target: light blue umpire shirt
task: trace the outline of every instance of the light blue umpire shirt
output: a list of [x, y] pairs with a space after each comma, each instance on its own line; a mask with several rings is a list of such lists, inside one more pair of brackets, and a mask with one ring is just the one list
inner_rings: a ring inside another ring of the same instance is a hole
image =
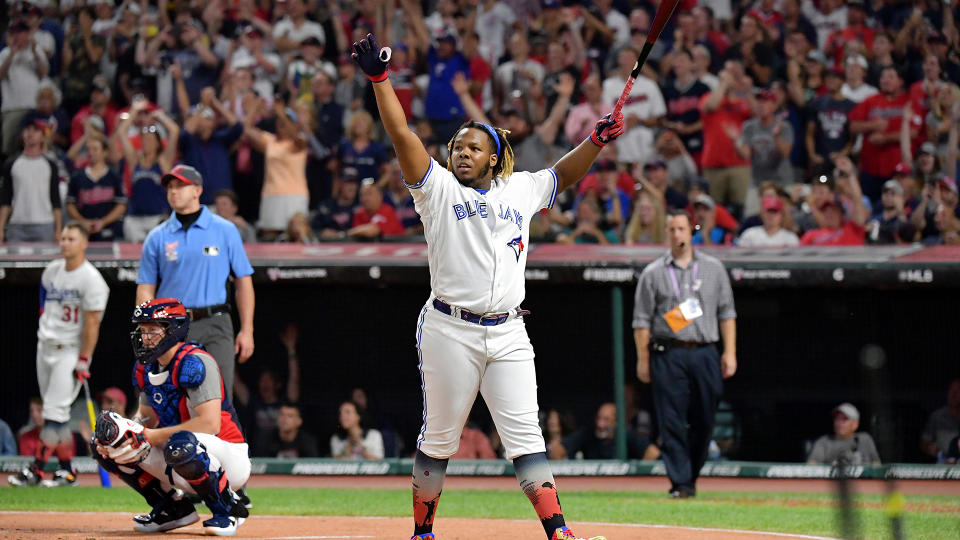
[[234, 224], [212, 213], [206, 206], [202, 206], [200, 217], [185, 231], [173, 212], [170, 218], [150, 231], [143, 245], [137, 283], [157, 285], [156, 298], [171, 297], [178, 298], [187, 308], [199, 308], [227, 303], [226, 282], [231, 273], [236, 277], [252, 275], [253, 269], [246, 255], [238, 229]]

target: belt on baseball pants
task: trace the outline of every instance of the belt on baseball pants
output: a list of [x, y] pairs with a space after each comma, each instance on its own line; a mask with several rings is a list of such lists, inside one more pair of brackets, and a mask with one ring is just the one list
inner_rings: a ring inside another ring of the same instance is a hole
[[194, 308], [187, 308], [186, 311], [191, 321], [196, 321], [210, 317], [218, 314], [230, 312], [230, 304], [223, 304]]
[[654, 350], [658, 350], [660, 351], [672, 348], [694, 349], [713, 345], [713, 343], [705, 342], [697, 342], [685, 341], [670, 339], [654, 339], [651, 345]]
[[531, 314], [529, 310], [523, 310], [518, 307], [506, 313], [488, 314], [477, 314], [464, 309], [455, 307], [439, 299], [433, 299], [433, 306], [436, 310], [448, 315], [459, 318], [465, 321], [483, 326], [495, 326], [507, 322], [514, 314], [518, 317]]

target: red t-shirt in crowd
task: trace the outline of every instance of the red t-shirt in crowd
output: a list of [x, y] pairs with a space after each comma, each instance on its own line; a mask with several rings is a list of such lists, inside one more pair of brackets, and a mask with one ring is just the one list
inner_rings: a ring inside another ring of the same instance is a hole
[[354, 212], [352, 226], [355, 227], [366, 224], [371, 223], [378, 225], [383, 236], [401, 236], [406, 233], [393, 208], [386, 203], [380, 205], [377, 211], [370, 217], [365, 208], [361, 207]]
[[[889, 98], [883, 94], [877, 94], [868, 98], [856, 106], [849, 114], [850, 122], [871, 120], [879, 118], [886, 119], [887, 123], [883, 133], [890, 134], [899, 134], [903, 117], [903, 109], [910, 98], [905, 92]], [[895, 167], [901, 160], [900, 144], [898, 138], [877, 146], [869, 140], [869, 133], [865, 133], [863, 139], [863, 143], [860, 158], [861, 170], [871, 175], [887, 178], [892, 177]]]
[[704, 168], [716, 168], [740, 166], [749, 166], [750, 162], [740, 156], [735, 149], [734, 142], [727, 133], [725, 129], [725, 125], [733, 125], [739, 130], [742, 126], [743, 122], [751, 117], [749, 105], [745, 99], [726, 96], [717, 108], [708, 113], [703, 106], [712, 94], [708, 93], [701, 97], [699, 104], [703, 126], [704, 146], [700, 164]]
[[412, 104], [414, 97], [414, 79], [416, 75], [412, 69], [408, 66], [395, 66], [391, 64], [388, 69], [391, 84], [405, 114], [407, 122], [413, 122]]
[[842, 227], [838, 229], [831, 229], [821, 228], [811, 230], [805, 233], [801, 239], [800, 244], [806, 246], [860, 246], [865, 244], [865, 229], [851, 221], [846, 221]]
[[475, 82], [480, 83], [478, 92], [472, 94], [474, 101], [483, 109], [483, 84], [491, 78], [492, 74], [491, 66], [479, 54], [470, 60], [469, 71], [468, 78], [470, 82]]
[[875, 34], [875, 30], [864, 25], [854, 27], [848, 27], [830, 32], [827, 42], [831, 44], [833, 48], [834, 64], [838, 66], [843, 66], [846, 52], [845, 44], [852, 41], [858, 41], [864, 44], [867, 50], [872, 53]]
[[[636, 183], [633, 177], [627, 171], [621, 171], [617, 179], [616, 184], [618, 189], [629, 195], [634, 194]], [[578, 185], [577, 194], [583, 194], [597, 187], [597, 173], [593, 172], [584, 177], [582, 181]]]

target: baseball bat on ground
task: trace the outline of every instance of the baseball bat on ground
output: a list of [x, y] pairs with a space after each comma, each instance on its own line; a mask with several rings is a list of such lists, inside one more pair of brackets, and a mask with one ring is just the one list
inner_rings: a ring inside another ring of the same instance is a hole
[[644, 44], [632, 71], [625, 85], [624, 89], [613, 110], [612, 117], [616, 117], [629, 96], [635, 81], [659, 36], [674, 12], [679, 0], [662, 0], [654, 18], [652, 22]]
[[[87, 408], [91, 431], [95, 433], [96, 427], [96, 417], [93, 402], [87, 379], [82, 379], [82, 384], [84, 389]], [[109, 475], [102, 467], [98, 467], [99, 471], [101, 486], [106, 487], [111, 487]]]

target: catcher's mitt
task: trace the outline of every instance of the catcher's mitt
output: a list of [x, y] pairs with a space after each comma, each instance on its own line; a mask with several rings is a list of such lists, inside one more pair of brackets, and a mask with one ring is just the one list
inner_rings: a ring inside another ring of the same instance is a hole
[[119, 464], [127, 464], [138, 463], [146, 457], [151, 447], [143, 432], [143, 426], [112, 411], [102, 411], [99, 416], [96, 423], [95, 441], [107, 448], [107, 453], [112, 460]]

